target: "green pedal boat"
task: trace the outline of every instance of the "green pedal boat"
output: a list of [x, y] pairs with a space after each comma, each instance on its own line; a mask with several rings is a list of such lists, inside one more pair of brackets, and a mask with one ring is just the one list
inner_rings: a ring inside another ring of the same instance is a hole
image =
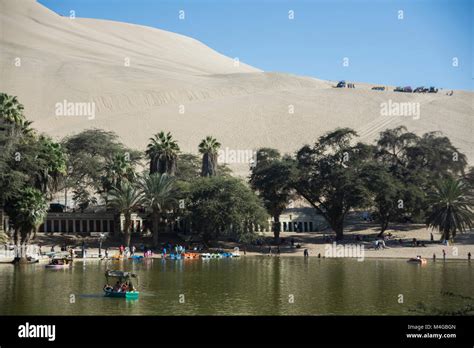
[[[135, 273], [113, 270], [107, 270], [105, 274], [106, 280], [106, 284], [103, 289], [105, 297], [109, 297], [131, 299], [139, 299], [139, 291], [136, 290], [133, 282], [136, 280], [138, 284], [138, 277]], [[112, 278], [116, 282], [114, 286], [109, 285], [109, 279]]]

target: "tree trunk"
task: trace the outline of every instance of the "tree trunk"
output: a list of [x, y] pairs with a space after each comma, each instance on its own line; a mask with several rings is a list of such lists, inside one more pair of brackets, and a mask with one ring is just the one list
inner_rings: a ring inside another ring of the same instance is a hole
[[14, 229], [14, 236], [13, 234], [14, 240], [14, 244], [17, 245], [18, 245], [19, 230], [16, 226]]
[[116, 237], [120, 234], [121, 230], [121, 214], [114, 214], [114, 231], [113, 236]]
[[382, 220], [381, 227], [381, 232], [376, 236], [378, 237], [382, 237], [387, 228], [388, 228], [389, 222], [388, 218], [383, 221]]
[[443, 237], [445, 241], [449, 241], [450, 233], [449, 229], [445, 229], [443, 232]]
[[281, 227], [280, 220], [280, 216], [279, 214], [275, 214], [274, 217], [273, 230], [275, 243], [279, 244], [280, 240], [280, 235]]
[[124, 227], [123, 234], [123, 242], [126, 247], [130, 247], [131, 234], [130, 232], [131, 218], [131, 214], [127, 213], [125, 215]]
[[340, 241], [343, 240], [344, 236], [343, 233], [344, 225], [343, 220], [344, 222], [344, 218], [341, 218], [329, 224], [334, 231], [336, 235], [336, 241]]
[[153, 244], [155, 248], [158, 247], [159, 241], [159, 231], [160, 219], [160, 215], [158, 211], [154, 211], [152, 214], [152, 219], [153, 239]]

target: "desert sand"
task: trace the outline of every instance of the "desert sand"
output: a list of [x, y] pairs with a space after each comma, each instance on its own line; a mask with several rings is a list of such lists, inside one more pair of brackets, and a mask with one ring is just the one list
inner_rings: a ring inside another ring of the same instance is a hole
[[[207, 135], [214, 135], [225, 148], [237, 150], [252, 150], [263, 146], [276, 148], [283, 152], [293, 152], [306, 143], [312, 143], [322, 134], [337, 127], [351, 127], [357, 130], [363, 141], [372, 142], [383, 129], [402, 125], [419, 134], [429, 131], [441, 131], [467, 156], [471, 165], [474, 158], [474, 141], [472, 137], [474, 117], [474, 92], [454, 91], [454, 96], [447, 96], [443, 89], [437, 94], [407, 94], [388, 91], [373, 91], [369, 89], [374, 85], [355, 82], [356, 89], [337, 89], [332, 87], [336, 82], [275, 72], [265, 72], [221, 54], [192, 38], [153, 28], [104, 20], [62, 17], [33, 0], [1, 0], [0, 5], [0, 62], [1, 68], [0, 91], [16, 95], [24, 105], [27, 117], [34, 121], [34, 127], [58, 139], [88, 128], [102, 128], [116, 132], [124, 143], [136, 149], [143, 150], [151, 136], [161, 130], [171, 131], [180, 144], [182, 151], [196, 153], [199, 141]], [[390, 100], [397, 102], [420, 102], [420, 118], [381, 115], [381, 104]], [[77, 116], [56, 116], [55, 104], [64, 102], [92, 102], [95, 106], [95, 117]], [[231, 168], [239, 174], [246, 174], [248, 164], [231, 164]]]

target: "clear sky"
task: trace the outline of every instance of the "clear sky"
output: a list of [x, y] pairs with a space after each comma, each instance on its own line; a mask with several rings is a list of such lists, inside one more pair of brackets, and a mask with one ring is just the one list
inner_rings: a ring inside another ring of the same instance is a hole
[[[100, 18], [146, 25], [186, 35], [199, 40], [214, 49], [232, 58], [237, 57], [242, 61], [265, 71], [284, 72], [330, 80], [347, 80], [395, 85], [428, 86], [434, 85], [440, 88], [474, 90], [474, 0], [38, 0], [44, 5], [60, 14], [69, 16], [70, 10], [74, 10], [77, 17]], [[179, 10], [185, 11], [185, 20], [179, 20]], [[294, 19], [289, 19], [290, 10], [294, 11]], [[348, 58], [348, 66], [343, 66], [344, 58]]]

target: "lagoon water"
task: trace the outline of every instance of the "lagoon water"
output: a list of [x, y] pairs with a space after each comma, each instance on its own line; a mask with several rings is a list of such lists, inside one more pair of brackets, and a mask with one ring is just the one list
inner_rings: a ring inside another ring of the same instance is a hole
[[[324, 259], [291, 257], [246, 256], [239, 259], [185, 260], [103, 261], [76, 261], [71, 269], [63, 270], [46, 269], [42, 264], [20, 266], [0, 265], [0, 315], [375, 315], [417, 315], [412, 310], [421, 302], [426, 306], [451, 311], [462, 307], [469, 300], [443, 295], [442, 292], [451, 292], [460, 295], [474, 297], [474, 264], [466, 261], [430, 262], [426, 265], [409, 264], [404, 260], [383, 260], [367, 259], [362, 262], [352, 259]], [[107, 268], [138, 272], [140, 296], [139, 300], [129, 300], [103, 297], [104, 273]]]

